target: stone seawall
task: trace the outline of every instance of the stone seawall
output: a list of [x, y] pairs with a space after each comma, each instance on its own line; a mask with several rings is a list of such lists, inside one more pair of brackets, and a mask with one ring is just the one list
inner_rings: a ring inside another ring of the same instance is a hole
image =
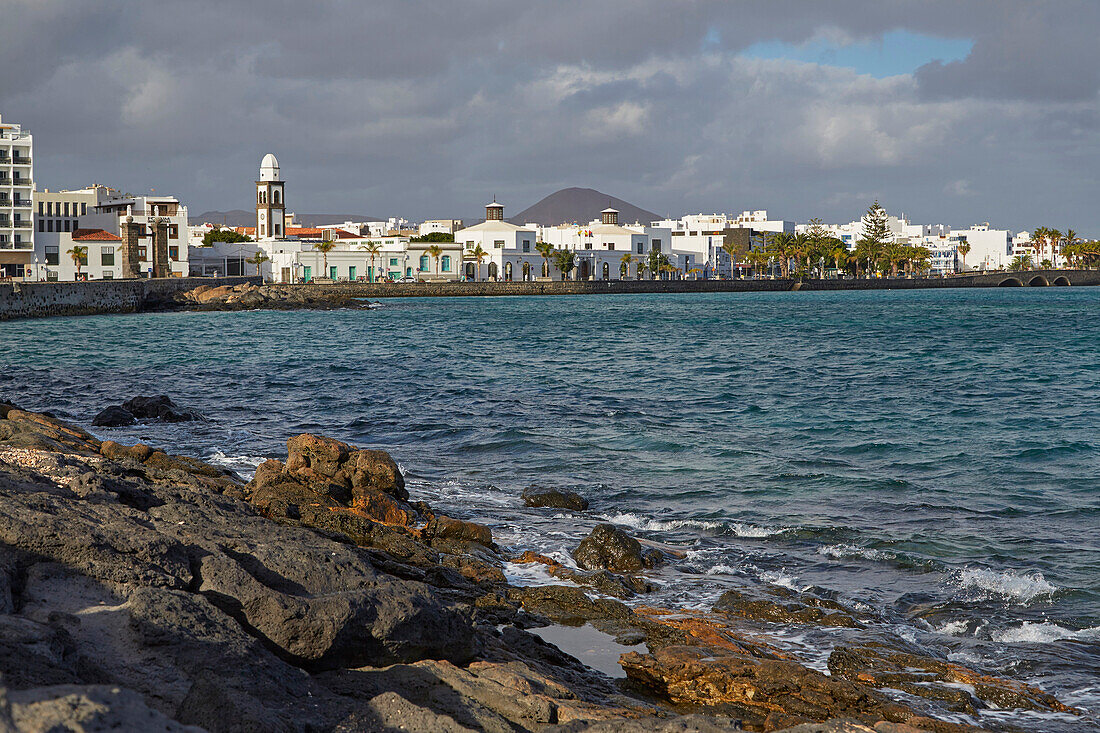
[[269, 290], [306, 292], [310, 297], [359, 297], [364, 298], [413, 297], [628, 294], [653, 293], [776, 292], [798, 290], [811, 291], [948, 288], [994, 287], [1007, 286], [1100, 285], [1100, 271], [1074, 270], [1048, 270], [1017, 273], [1002, 272], [939, 278], [895, 278], [827, 280], [815, 279], [660, 281], [614, 281], [390, 283], [341, 283], [274, 285], [267, 286]]
[[0, 321], [23, 318], [138, 312], [149, 297], [157, 298], [192, 289], [202, 285], [234, 285], [246, 282], [260, 283], [257, 277], [227, 277], [223, 278], [179, 278], [116, 280], [102, 280], [78, 283], [68, 282], [0, 283]]

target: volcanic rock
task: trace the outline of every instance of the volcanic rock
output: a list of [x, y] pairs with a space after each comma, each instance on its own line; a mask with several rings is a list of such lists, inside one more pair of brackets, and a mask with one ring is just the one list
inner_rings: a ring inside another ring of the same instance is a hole
[[753, 592], [747, 589], [725, 591], [713, 607], [713, 611], [752, 620], [780, 623], [796, 623], [838, 627], [859, 628], [863, 626], [854, 616], [853, 612], [838, 602], [805, 594], [800, 596], [793, 591], [783, 588], [768, 589], [768, 596], [761, 592]]
[[639, 542], [620, 529], [610, 524], [601, 524], [594, 528], [590, 534], [581, 541], [578, 547], [573, 553], [573, 558], [581, 568], [588, 570], [597, 570], [602, 569], [617, 572], [636, 573], [648, 568], [656, 567], [662, 559], [658, 551], [651, 549], [644, 550]]
[[114, 405], [106, 408], [99, 413], [94, 417], [92, 422], [93, 426], [112, 427], [126, 426], [134, 423], [135, 419], [134, 415], [120, 405]]
[[587, 500], [575, 492], [550, 489], [541, 489], [537, 487], [530, 487], [523, 492], [522, 497], [526, 506], [538, 508], [558, 508], [576, 511], [586, 510], [589, 505]]

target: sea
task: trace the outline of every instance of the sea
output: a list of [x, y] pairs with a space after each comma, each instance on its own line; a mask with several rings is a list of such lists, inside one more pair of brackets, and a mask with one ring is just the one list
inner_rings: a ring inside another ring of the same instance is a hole
[[[487, 523], [507, 550], [534, 550], [570, 564], [570, 552], [597, 523], [611, 522], [644, 539], [669, 545], [679, 556], [654, 575], [658, 590], [637, 603], [708, 610], [726, 589], [777, 587], [834, 598], [874, 616], [877, 628], [937, 657], [1031, 683], [1086, 711], [1084, 718], [986, 710], [970, 722], [1052, 732], [1100, 728], [1100, 287], [949, 290], [388, 299], [372, 310], [138, 314], [0, 322], [0, 395], [28, 409], [47, 410], [87, 427], [98, 410], [134, 395], [163, 394], [206, 415], [207, 422], [92, 430], [102, 438], [153, 444], [228, 466], [247, 476], [264, 458], [286, 456], [286, 438], [308, 431], [391, 452], [407, 474], [411, 495], [455, 516]], [[768, 633], [822, 671], [831, 648], [845, 641], [842, 631], [777, 625]], [[592, 502], [583, 513], [525, 508], [520, 495], [529, 485], [578, 491]], [[536, 566], [506, 565], [515, 583], [551, 582]]]

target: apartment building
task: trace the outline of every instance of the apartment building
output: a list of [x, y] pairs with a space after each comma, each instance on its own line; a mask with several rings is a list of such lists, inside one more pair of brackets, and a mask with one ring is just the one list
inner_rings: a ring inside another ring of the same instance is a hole
[[33, 163], [33, 137], [18, 124], [4, 123], [0, 117], [0, 279], [25, 277], [33, 269], [35, 252], [34, 239], [32, 196], [34, 188]]

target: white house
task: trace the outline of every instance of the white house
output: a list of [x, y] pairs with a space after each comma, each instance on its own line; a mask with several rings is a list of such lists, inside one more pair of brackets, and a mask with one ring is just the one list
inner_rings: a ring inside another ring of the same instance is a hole
[[[455, 233], [455, 242], [464, 249], [464, 260], [463, 275], [469, 280], [486, 278], [509, 280], [534, 279], [534, 273], [541, 271], [543, 259], [536, 248], [538, 241], [536, 229], [532, 226], [521, 227], [504, 220], [504, 206], [495, 201], [486, 206], [485, 222], [461, 229]], [[479, 247], [487, 254], [480, 265], [472, 254]]]
[[32, 213], [32, 194], [34, 187], [33, 164], [33, 137], [18, 124], [4, 123], [0, 118], [0, 279], [27, 276], [34, 259], [35, 241]]

